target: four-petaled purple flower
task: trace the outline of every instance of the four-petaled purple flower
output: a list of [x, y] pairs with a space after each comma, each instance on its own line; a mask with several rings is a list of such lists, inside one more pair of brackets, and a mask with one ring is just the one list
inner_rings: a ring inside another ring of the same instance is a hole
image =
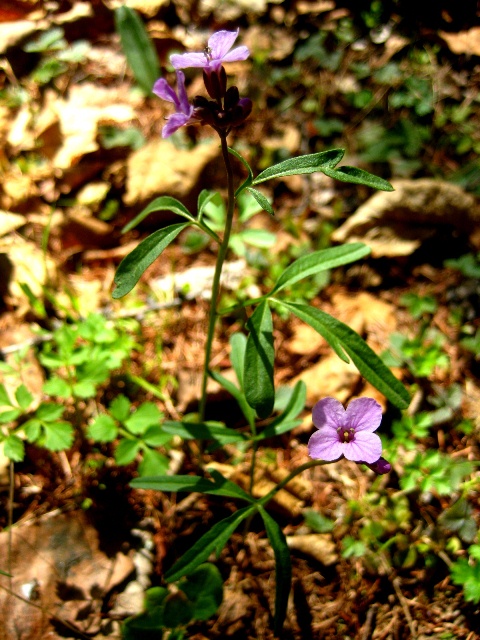
[[389, 463], [381, 464], [382, 443], [379, 436], [373, 432], [379, 427], [382, 417], [382, 408], [373, 398], [361, 398], [351, 401], [345, 410], [340, 402], [332, 398], [327, 397], [316, 403], [312, 412], [313, 423], [318, 430], [309, 438], [308, 447], [310, 457], [327, 461], [332, 461], [344, 456], [349, 460], [370, 465], [376, 464], [380, 471], [386, 474]]
[[197, 121], [194, 116], [194, 107], [189, 103], [185, 87], [185, 77], [182, 71], [176, 71], [177, 81], [177, 92], [170, 86], [164, 78], [158, 79], [155, 83], [152, 90], [156, 95], [165, 100], [173, 103], [175, 107], [175, 113], [167, 117], [167, 122], [162, 131], [162, 137], [165, 138], [171, 135], [182, 126]]
[[175, 54], [170, 57], [171, 63], [176, 70], [191, 67], [197, 67], [202, 68], [208, 72], [218, 72], [223, 63], [244, 60], [249, 56], [249, 48], [243, 45], [230, 50], [239, 34], [239, 28], [235, 31], [226, 31], [224, 30], [213, 33], [208, 40], [208, 44], [203, 52], [197, 52], [181, 54]]

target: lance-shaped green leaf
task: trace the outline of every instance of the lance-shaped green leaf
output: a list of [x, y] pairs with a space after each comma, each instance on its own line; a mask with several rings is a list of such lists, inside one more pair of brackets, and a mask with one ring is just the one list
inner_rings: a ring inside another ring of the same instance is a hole
[[348, 361], [342, 353], [342, 349], [349, 356], [363, 377], [367, 380], [382, 393], [396, 406], [401, 409], [407, 408], [410, 402], [410, 397], [408, 391], [400, 381], [394, 377], [390, 370], [358, 334], [345, 324], [334, 318], [330, 315], [318, 309], [305, 305], [277, 301], [313, 328], [325, 338], [343, 360]]
[[160, 74], [158, 57], [142, 21], [136, 12], [128, 6], [121, 6], [115, 9], [114, 17], [116, 30], [120, 36], [122, 47], [128, 62], [136, 80], [145, 93], [151, 94], [153, 85]]
[[248, 327], [250, 331], [247, 341], [245, 354], [244, 377], [243, 375], [245, 396], [248, 403], [257, 413], [260, 418], [265, 418], [272, 414], [274, 404], [275, 394], [273, 377], [274, 367], [273, 323], [270, 309], [266, 301], [262, 301], [255, 310], [248, 322]]
[[212, 481], [201, 476], [181, 475], [168, 475], [146, 476], [135, 478], [130, 482], [130, 486], [137, 489], [147, 489], [165, 492], [195, 492], [232, 498], [238, 498], [251, 502], [254, 500], [249, 495], [235, 483], [226, 479], [219, 473], [212, 469], [209, 472], [215, 480]]
[[360, 259], [370, 254], [370, 248], [362, 243], [351, 243], [339, 246], [317, 251], [300, 257], [285, 269], [268, 295], [272, 295], [284, 288], [293, 284], [302, 279], [325, 270], [331, 269]]
[[276, 565], [276, 574], [275, 578], [276, 586], [274, 623], [274, 630], [275, 636], [279, 637], [282, 630], [286, 614], [289, 595], [291, 587], [292, 571], [290, 551], [288, 547], [286, 539], [279, 525], [260, 504], [257, 508], [263, 519], [268, 538], [272, 546], [274, 553]]
[[230, 516], [217, 523], [192, 546], [166, 573], [164, 577], [167, 582], [173, 582], [184, 576], [189, 574], [207, 559], [214, 550], [218, 556], [232, 534], [242, 522], [256, 511], [257, 507], [253, 504], [237, 511]]
[[146, 218], [151, 213], [164, 210], [167, 210], [187, 219], [192, 222], [195, 222], [195, 219], [186, 207], [181, 202], [174, 198], [169, 196], [160, 196], [147, 205], [142, 211], [123, 227], [122, 232], [124, 233], [130, 230], [136, 226]]
[[168, 433], [176, 435], [187, 440], [193, 439], [206, 440], [213, 440], [221, 445], [244, 441], [245, 437], [242, 433], [219, 424], [210, 424], [206, 422], [202, 423], [196, 423], [184, 421], [167, 421], [162, 424], [162, 430]]
[[254, 439], [260, 440], [282, 434], [294, 428], [299, 425], [301, 421], [296, 419], [305, 406], [306, 398], [306, 384], [300, 379], [295, 385], [292, 393], [287, 405], [280, 415], [279, 415]]
[[236, 198], [244, 189], [252, 184], [253, 177], [253, 173], [251, 168], [249, 164], [234, 148], [228, 147], [228, 152], [240, 161], [244, 166], [247, 169], [248, 175], [244, 182], [236, 189], [235, 194]]
[[114, 280], [116, 287], [112, 294], [113, 298], [120, 298], [131, 291], [145, 271], [163, 251], [178, 235], [190, 223], [178, 223], [159, 230], [150, 235], [144, 240], [129, 254], [122, 260], [117, 270]]
[[348, 166], [342, 166], [337, 169], [329, 168], [322, 169], [323, 173], [329, 177], [345, 182], [365, 185], [379, 190], [388, 191], [393, 191], [394, 188], [388, 181], [374, 175], [360, 168]]
[[262, 193], [256, 189], [247, 186], [247, 191], [251, 194], [261, 207], [271, 215], [274, 217], [275, 213], [267, 197]]
[[305, 155], [283, 161], [266, 169], [262, 172], [253, 180], [252, 184], [256, 185], [270, 179], [291, 175], [306, 174], [312, 173], [326, 169], [335, 167], [340, 162], [346, 152], [342, 149], [334, 149], [327, 151]]
[[241, 389], [243, 389], [243, 382], [244, 366], [246, 345], [247, 339], [244, 334], [237, 332], [232, 334], [229, 341], [230, 345], [230, 360]]

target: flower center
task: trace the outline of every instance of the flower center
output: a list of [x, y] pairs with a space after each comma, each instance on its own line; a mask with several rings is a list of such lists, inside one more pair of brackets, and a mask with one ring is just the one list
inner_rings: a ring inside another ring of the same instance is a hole
[[339, 438], [340, 442], [344, 443], [348, 443], [354, 440], [355, 438], [355, 432], [354, 428], [338, 428], [337, 431]]

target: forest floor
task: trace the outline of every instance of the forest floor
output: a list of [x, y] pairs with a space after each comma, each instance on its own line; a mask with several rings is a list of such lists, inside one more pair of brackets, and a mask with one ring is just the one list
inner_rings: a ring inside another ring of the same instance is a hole
[[[323, 339], [292, 317], [275, 316], [276, 383], [287, 386], [304, 379], [308, 393], [300, 426], [261, 445], [255, 485], [260, 495], [308, 458], [306, 444], [312, 431], [311, 408], [321, 397], [332, 396], [344, 403], [361, 394], [375, 397], [385, 410], [381, 431], [393, 471], [379, 478], [346, 460], [306, 472], [269, 504], [292, 551], [293, 581], [283, 639], [480, 639], [480, 475], [478, 471], [480, 390], [480, 161], [480, 27], [475, 2], [441, 3], [317, 1], [232, 2], [139, 0], [125, 3], [138, 9], [167, 78], [174, 79], [168, 58], [173, 51], [202, 50], [212, 30], [241, 28], [238, 43], [250, 46], [250, 59], [227, 67], [241, 93], [253, 99], [252, 116], [228, 139], [258, 173], [273, 163], [303, 154], [344, 147], [346, 161], [393, 182], [393, 194], [332, 180], [321, 174], [285, 177], [264, 186], [277, 214], [259, 213], [244, 223], [252, 230], [268, 230], [268, 249], [251, 245], [237, 221], [238, 244], [228, 259], [232, 275], [222, 294], [224, 307], [265, 292], [287, 265], [304, 253], [351, 241], [365, 242], [373, 249], [369, 258], [298, 284], [295, 294], [353, 327], [385, 360], [412, 393], [412, 404], [402, 415], [352, 367], [340, 361]], [[214, 247], [185, 230], [124, 299], [112, 300], [113, 280], [118, 263], [149, 233], [178, 219], [160, 211], [124, 234], [121, 229], [157, 195], [171, 195], [193, 210], [201, 189], [224, 189], [222, 160], [210, 128], [190, 126], [170, 140], [160, 138], [170, 105], [141, 91], [126, 61], [114, 20], [115, 0], [41, 2], [16, 0], [0, 6], [0, 344], [0, 422], [3, 451], [0, 461], [0, 571], [0, 596], [0, 639], [121, 638], [120, 622], [142, 610], [143, 595], [203, 533], [239, 507], [233, 498], [132, 489], [129, 481], [164, 461], [170, 473], [198, 473], [201, 450], [195, 441], [175, 439], [121, 460], [115, 442], [86, 429], [98, 415], [108, 413], [120, 394], [135, 408], [174, 421], [197, 410], [209, 303], [204, 270], [215, 265]], [[236, 531], [215, 561], [224, 582], [223, 601], [213, 618], [189, 624], [183, 638], [269, 640], [274, 637], [275, 559], [261, 521], [254, 518], [248, 531]], [[203, 460], [243, 486], [248, 485], [250, 454], [228, 445], [203, 454]], [[231, 374], [229, 337], [245, 327], [243, 314], [222, 317], [213, 343], [212, 368]], [[245, 421], [234, 400], [212, 383], [206, 417], [241, 430]], [[467, 558], [472, 572], [454, 581], [452, 564]], [[202, 93], [201, 82], [187, 75], [188, 94]], [[237, 163], [238, 185], [246, 176]], [[69, 356], [81, 351], [82, 365]]]

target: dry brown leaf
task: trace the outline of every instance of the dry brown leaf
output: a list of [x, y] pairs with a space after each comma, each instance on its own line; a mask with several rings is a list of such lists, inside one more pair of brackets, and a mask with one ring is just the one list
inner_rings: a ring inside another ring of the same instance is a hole
[[41, 296], [48, 277], [52, 278], [55, 273], [55, 264], [43, 251], [32, 242], [28, 242], [18, 235], [10, 235], [0, 240], [0, 254], [6, 254], [7, 259], [11, 266], [11, 274], [7, 278], [4, 273], [0, 276], [8, 283], [8, 289], [12, 304], [17, 306], [24, 305], [29, 308], [28, 299], [19, 284], [26, 283], [35, 296]]
[[287, 544], [290, 549], [299, 551], [321, 563], [325, 566], [330, 566], [334, 564], [338, 561], [338, 555], [336, 552], [336, 546], [330, 534], [299, 534], [301, 535], [289, 536], [286, 537]]
[[[13, 528], [11, 554], [13, 581], [0, 575], [0, 584], [23, 597], [23, 601], [0, 588], [0, 625], [7, 638], [21, 637], [30, 640], [42, 640], [46, 639], [52, 616], [67, 619], [80, 630], [89, 631], [86, 625], [93, 619], [82, 619], [82, 612], [93, 604], [92, 613], [96, 613], [96, 625], [100, 621], [102, 598], [104, 594], [127, 578], [134, 568], [131, 558], [118, 552], [114, 558], [109, 558], [98, 549], [98, 533], [88, 522], [82, 512], [50, 514], [30, 524], [19, 525]], [[0, 536], [0, 553], [2, 558], [6, 558], [9, 552], [9, 532], [2, 532]]]
[[133, 120], [135, 116], [134, 108], [138, 102], [125, 86], [108, 88], [92, 83], [84, 83], [72, 87], [66, 99], [54, 98], [50, 97], [40, 117], [40, 121], [45, 128], [44, 119], [50, 126], [53, 120], [58, 119], [61, 133], [63, 137], [62, 144], [53, 157], [53, 168], [67, 169], [78, 162], [83, 155], [97, 150], [99, 146], [96, 140], [99, 125], [103, 123], [108, 124], [124, 123]]
[[394, 192], [378, 192], [365, 203], [338, 229], [331, 235], [335, 242], [349, 242], [360, 241], [370, 246], [374, 257], [409, 255], [420, 246], [422, 241], [434, 235], [438, 230], [440, 225], [450, 225], [463, 232], [473, 232], [480, 219], [480, 210], [477, 205], [475, 197], [456, 185], [446, 182], [427, 178], [416, 180], [397, 180], [392, 183], [395, 188]]
[[307, 369], [297, 376], [291, 381], [292, 387], [299, 380], [303, 380], [307, 387], [307, 404], [311, 406], [319, 399], [326, 396], [333, 396], [341, 402], [345, 402], [351, 395], [353, 390], [361, 377], [355, 366], [351, 363], [348, 364], [343, 361], [334, 353], [321, 359], [321, 361]]
[[171, 196], [178, 198], [183, 198], [188, 195], [196, 184], [200, 174], [206, 165], [218, 155], [220, 149], [216, 143], [197, 145], [193, 150], [176, 149], [172, 143], [166, 140], [157, 139], [152, 141], [137, 151], [131, 154], [127, 162], [127, 184], [124, 202], [129, 205], [147, 200], [157, 195], [167, 193]]
[[245, 33], [241, 44], [247, 45], [254, 56], [263, 56], [271, 60], [283, 60], [292, 53], [296, 43], [295, 37], [288, 34], [285, 29], [277, 28], [271, 28], [267, 30], [259, 25], [252, 25]]
[[12, 213], [6, 211], [0, 210], [0, 237], [4, 236], [25, 224], [26, 218], [20, 214]]
[[169, 4], [171, 0], [104, 0], [104, 2], [111, 11], [112, 11], [122, 6], [126, 6], [136, 10], [147, 16], [151, 17], [157, 14], [160, 8]]
[[456, 33], [451, 33], [440, 31], [439, 34], [445, 41], [452, 52], [456, 54], [467, 54], [480, 56], [480, 27], [477, 26], [465, 31], [463, 31]]

